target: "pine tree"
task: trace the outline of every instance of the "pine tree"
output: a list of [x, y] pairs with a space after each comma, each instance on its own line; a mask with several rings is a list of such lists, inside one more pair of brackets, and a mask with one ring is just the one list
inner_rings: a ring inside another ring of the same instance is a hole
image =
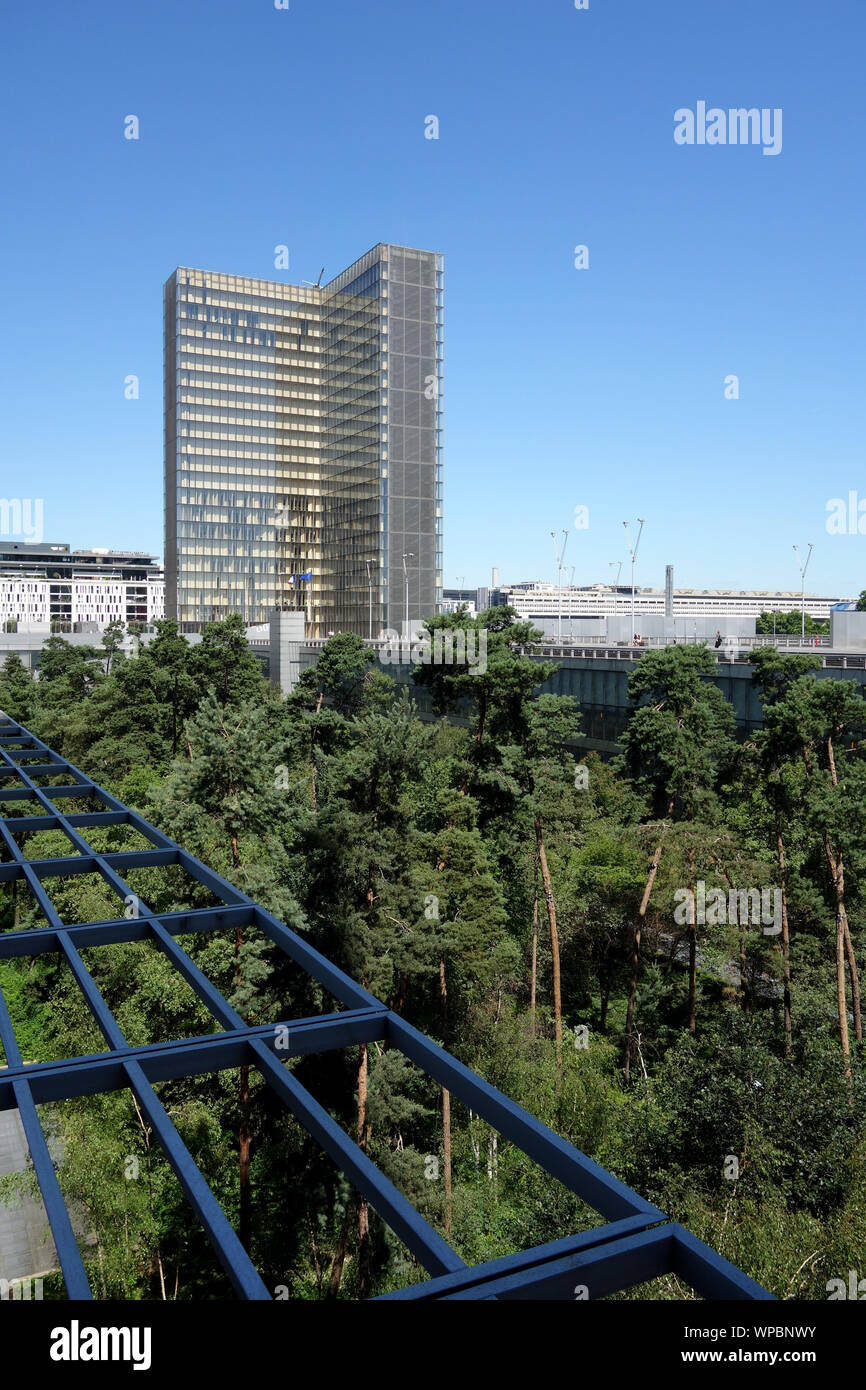
[[[268, 709], [249, 701], [227, 706], [220, 705], [211, 690], [184, 731], [191, 757], [176, 763], [171, 776], [153, 797], [159, 823], [187, 846], [224, 870], [226, 876], [246, 891], [254, 888], [257, 900], [291, 925], [304, 925], [301, 909], [285, 884], [286, 857], [277, 832], [287, 813], [286, 800], [275, 776], [274, 735], [269, 726]], [[245, 936], [242, 926], [234, 932], [233, 968], [234, 986], [228, 1000], [247, 1022], [274, 1012], [275, 1001], [267, 990], [272, 973], [271, 952], [260, 938]], [[252, 1149], [250, 1068], [240, 1067], [239, 1180], [239, 1236], [246, 1249], [250, 1250], [252, 1231], [251, 1153]]]
[[[632, 961], [623, 1050], [625, 1076], [629, 1079], [635, 1041], [634, 1024], [642, 932], [667, 833], [674, 817], [694, 824], [700, 817], [712, 818], [717, 808], [717, 788], [721, 770], [733, 760], [734, 715], [719, 689], [702, 678], [715, 670], [714, 656], [707, 647], [672, 647], [643, 655], [629, 681], [629, 698], [638, 704], [623, 736], [624, 764], [658, 823], [658, 834], [633, 928]], [[696, 928], [693, 911], [689, 929], [689, 1015], [693, 1032], [696, 991]]]
[[236, 703], [254, 698], [263, 692], [264, 680], [259, 662], [248, 646], [244, 622], [240, 614], [232, 614], [224, 620], [208, 623], [205, 627], [200, 641], [191, 650], [187, 665], [188, 672], [197, 683], [201, 694], [212, 689], [220, 704]]
[[17, 654], [13, 652], [6, 657], [0, 675], [0, 709], [11, 718], [28, 727], [35, 706], [36, 698], [35, 684], [30, 672]]

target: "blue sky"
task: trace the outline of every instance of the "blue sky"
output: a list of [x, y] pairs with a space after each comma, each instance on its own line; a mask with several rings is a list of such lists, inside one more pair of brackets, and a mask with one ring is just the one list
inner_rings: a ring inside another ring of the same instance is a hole
[[[637, 582], [658, 585], [673, 562], [678, 586], [799, 588], [792, 543], [815, 542], [807, 588], [843, 596], [866, 588], [866, 536], [826, 533], [827, 501], [854, 491], [865, 501], [862, 57], [866, 32], [864, 0], [726, 0], [591, 0], [585, 12], [569, 1], [291, 0], [287, 11], [266, 0], [156, 0], [140, 5], [47, 2], [6, 8], [0, 26], [4, 68], [0, 107], [0, 291], [5, 327], [0, 348], [2, 495], [44, 498], [46, 539], [162, 551], [162, 284], [177, 263], [287, 280], [329, 278], [381, 239], [445, 253], [445, 582], [485, 583], [494, 564], [504, 579], [556, 577], [550, 530], [570, 528], [565, 568], [581, 583], [609, 578], [609, 561], [627, 560], [622, 520], [645, 516]], [[673, 112], [704, 100], [711, 106], [783, 109], [783, 150], [775, 157], [754, 146], [677, 146]], [[290, 270], [274, 271], [274, 246], [290, 246]], [[140, 117], [140, 140], [122, 138], [127, 114]], [[124, 399], [124, 378], [140, 377], [140, 399]], [[589, 269], [574, 269], [575, 245], [589, 247]], [[424, 118], [439, 117], [439, 140], [424, 139]], [[589, 507], [589, 529], [573, 529], [576, 506]], [[739, 377], [739, 400], [725, 400], [725, 377]]]

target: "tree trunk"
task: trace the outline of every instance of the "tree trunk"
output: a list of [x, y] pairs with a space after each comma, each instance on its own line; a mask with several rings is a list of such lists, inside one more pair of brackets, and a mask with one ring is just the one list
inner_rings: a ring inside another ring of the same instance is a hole
[[[843, 902], [843, 932], [845, 953], [847, 961], [852, 993], [852, 1008], [856, 1040], [861, 1041], [863, 1036], [860, 1000], [859, 978], [847, 916]], [[838, 781], [832, 737], [828, 737], [827, 742], [828, 760], [833, 786], [838, 788]], [[837, 858], [839, 875], [844, 880], [843, 854], [840, 848]]]
[[696, 908], [694, 872], [695, 860], [694, 848], [690, 846], [688, 853], [691, 912], [688, 926], [689, 958], [689, 1030], [693, 1036], [696, 1030]]
[[[370, 1288], [369, 1208], [366, 1197], [359, 1192], [358, 1197], [358, 1250], [359, 1272], [359, 1296], [363, 1299], [368, 1297]], [[366, 1118], [368, 1071], [368, 1054], [367, 1043], [362, 1043], [359, 1052], [358, 1085], [357, 1143], [362, 1152], [366, 1153], [368, 1148], [369, 1129]], [[374, 867], [371, 863], [368, 869], [368, 886], [365, 896], [368, 908], [372, 909], [375, 899], [375, 886]], [[362, 979], [362, 988], [366, 989], [368, 982], [366, 972]]]
[[[624, 1038], [624, 1068], [626, 1081], [630, 1079], [631, 1058], [632, 1052], [636, 993], [639, 967], [641, 934], [654, 882], [658, 869], [663, 847], [663, 840], [659, 840], [655, 850], [636, 919], [634, 925], [631, 973]], [[667, 818], [673, 815], [674, 797], [668, 803]], [[663, 834], [667, 827], [663, 825]]]
[[[446, 1087], [442, 1087], [443, 1158], [444, 1198], [444, 1213], [443, 1220], [446, 1237], [450, 1237], [452, 1228], [452, 1160], [450, 1094]], [[439, 966], [443, 1045], [445, 1044], [447, 1027], [447, 993], [444, 958], [440, 958]]]
[[482, 691], [478, 696], [479, 723], [475, 741], [477, 747], [481, 745], [486, 722], [487, 704], [486, 697]]
[[[838, 862], [830, 844], [828, 833], [825, 828], [823, 836], [824, 849], [830, 868], [836, 906], [836, 989], [841, 1045], [846, 1077], [850, 1078], [850, 1052], [845, 983], [845, 940], [847, 933], [847, 917], [844, 900], [844, 866], [841, 854]], [[832, 740], [828, 737], [827, 744], [829, 766], [834, 786], [838, 786]], [[803, 745], [803, 756], [808, 775], [812, 777], [812, 768], [808, 745]]]
[[840, 1037], [846, 1076], [850, 1077], [850, 1053], [845, 980], [845, 936], [847, 923], [844, 896], [844, 869], [841, 858], [837, 859], [833, 852], [826, 830], [824, 836], [824, 846], [831, 872], [836, 906], [836, 979], [837, 1007], [839, 1019]]
[[847, 1005], [845, 983], [844, 934], [842, 917], [837, 908], [836, 923], [836, 987], [841, 1046], [846, 1077], [851, 1078], [849, 1036], [847, 1014]]
[[400, 1016], [405, 1005], [405, 1001], [408, 985], [408, 974], [404, 971], [400, 976], [397, 998], [394, 1007], [394, 1012]]
[[249, 1255], [251, 1248], [251, 1199], [250, 1166], [251, 1137], [249, 1123], [249, 1066], [241, 1066], [240, 1071], [240, 1095], [242, 1111], [239, 1133], [239, 1173], [240, 1187], [239, 1240]]
[[452, 1169], [450, 1093], [444, 1086], [442, 1092], [443, 1142], [444, 1209], [443, 1216], [444, 1229], [446, 1237], [450, 1239], [452, 1231]]
[[[369, 1296], [370, 1284], [369, 1211], [367, 1199], [363, 1194], [359, 1194], [358, 1219], [359, 1298], [365, 1299]], [[363, 1153], [367, 1153], [367, 1127], [366, 1118], [368, 1067], [368, 1051], [366, 1043], [362, 1043], [359, 1050], [358, 1090], [357, 1143]]]
[[[738, 924], [738, 953], [740, 972], [740, 1000], [743, 1011], [748, 1015], [751, 1011], [751, 1006], [748, 979], [745, 940], [745, 928], [741, 919]], [[713, 856], [714, 861], [719, 867], [730, 890], [736, 887], [735, 886], [725, 865], [717, 856]]]
[[738, 954], [740, 973], [740, 987], [741, 1007], [746, 1014], [751, 1013], [748, 979], [748, 971], [745, 938], [745, 926], [742, 920], [738, 921]]
[[858, 1041], [862, 1041], [863, 1035], [859, 981], [859, 977], [846, 913], [843, 922], [844, 947], [847, 960], [852, 996], [852, 1008], [855, 1036]]
[[552, 972], [556, 1057], [557, 1072], [561, 1071], [562, 1059], [562, 1017], [559, 944], [555, 905], [540, 819], [536, 817], [535, 826], [538, 856], [550, 927], [552, 959]]
[[780, 830], [777, 825], [777, 854], [780, 877], [781, 893], [783, 987], [783, 999], [785, 1042], [785, 1057], [790, 1058], [792, 1054], [791, 989], [790, 960], [790, 939], [787, 906], [786, 880], [787, 878], [783, 839]]
[[491, 1129], [488, 1136], [487, 1157], [487, 1169], [488, 1181], [495, 1181], [498, 1176], [498, 1136], [496, 1131]]
[[[251, 1242], [251, 1200], [250, 1165], [251, 1137], [249, 1123], [249, 1066], [241, 1066], [239, 1091], [241, 1111], [239, 1130], [239, 1240], [249, 1255]], [[235, 968], [236, 984], [239, 989], [242, 980], [241, 961], [242, 928], [236, 926], [235, 937]], [[237, 844], [233, 837], [232, 843], [235, 863], [237, 865]]]
[[531, 946], [531, 977], [530, 1008], [531, 1030], [534, 1037], [536, 1029], [536, 999], [537, 977], [537, 950], [538, 928], [538, 893], [536, 880], [534, 892]]
[[331, 1268], [327, 1299], [335, 1299], [338, 1295], [347, 1251], [348, 1237], [351, 1221], [351, 1209], [347, 1209], [341, 1228], [337, 1246]]

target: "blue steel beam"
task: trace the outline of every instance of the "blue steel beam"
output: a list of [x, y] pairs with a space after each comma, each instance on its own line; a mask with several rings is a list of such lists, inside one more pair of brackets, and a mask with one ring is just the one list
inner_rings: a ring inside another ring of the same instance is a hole
[[673, 1272], [687, 1282], [707, 1300], [771, 1300], [775, 1297], [676, 1222], [666, 1228], [671, 1235], [673, 1254]]
[[271, 1087], [361, 1193], [366, 1196], [403, 1242], [429, 1272], [439, 1274], [465, 1268], [464, 1262], [406, 1199], [358, 1146], [349, 1139], [327, 1112], [260, 1041], [251, 1044], [260, 1072]]
[[217, 1020], [226, 1028], [241, 1029], [245, 1028], [245, 1021], [230, 1005], [174, 939], [157, 920], [148, 924], [153, 937], [162, 952], [191, 987]]
[[[4, 1081], [8, 1082], [10, 1074], [15, 1068], [21, 1065], [21, 1057], [8, 1009], [3, 995], [2, 988], [0, 988], [0, 1041], [9, 1069], [4, 1076], [0, 1071], [0, 1088]], [[0, 1109], [10, 1107], [4, 1107], [0, 1099]]]
[[[246, 1065], [253, 1066], [435, 1278], [391, 1297], [430, 1299], [571, 1297], [576, 1271], [593, 1280], [593, 1298], [673, 1271], [707, 1297], [769, 1298], [769, 1294], [641, 1198], [406, 1023], [282, 923], [17, 724], [0, 733], [0, 778], [15, 778], [17, 786], [0, 788], [0, 801], [33, 805], [43, 813], [0, 820], [0, 844], [8, 860], [0, 866], [0, 881], [20, 880], [28, 885], [48, 926], [0, 934], [0, 960], [61, 950], [108, 1044], [109, 1052], [24, 1067], [0, 990], [0, 1037], [10, 1065], [0, 1076], [0, 1108], [20, 1107], [68, 1288], [87, 1298], [86, 1279], [35, 1109], [39, 1103], [131, 1087], [240, 1298], [270, 1297], [151, 1087], [157, 1082]], [[377, 1040], [392, 1044], [610, 1221], [606, 1225], [470, 1269], [284, 1066], [287, 1058]], [[229, 926], [254, 926], [347, 1008], [335, 1014], [256, 1027], [248, 1026], [175, 940], [181, 934], [216, 931]], [[79, 955], [79, 948], [150, 939], [162, 951], [226, 1031], [130, 1048]], [[137, 898], [138, 917], [64, 925], [41, 883], [55, 877], [95, 871], [122, 900], [132, 891], [121, 875], [132, 868], [178, 866], [221, 901], [219, 907], [155, 913]], [[57, 859], [28, 860], [14, 839], [19, 832], [61, 830], [78, 853]], [[148, 849], [96, 853], [82, 831], [106, 825], [126, 825], [142, 834]], [[93, 798], [102, 810], [63, 814], [63, 800]], [[63, 776], [63, 784], [39, 786], [35, 778]]]
[[485, 1298], [485, 1286], [495, 1279], [510, 1275], [533, 1277], [534, 1272], [555, 1261], [586, 1249], [595, 1247], [647, 1230], [647, 1218], [642, 1215], [629, 1217], [527, 1250], [503, 1257], [382, 1295], [376, 1301], [435, 1301], [461, 1293], [478, 1298]]
[[58, 940], [63, 954], [70, 968], [88, 1007], [111, 1049], [127, 1048], [126, 1040], [107, 1006], [77, 950], [65, 932], [58, 932]]
[[397, 1048], [498, 1130], [594, 1209], [612, 1219], [640, 1214], [651, 1220], [663, 1220], [663, 1213], [488, 1084], [394, 1013], [388, 1013], [387, 1037]]
[[170, 1164], [237, 1294], [243, 1299], [268, 1300], [272, 1298], [224, 1213], [172, 1123], [138, 1063], [128, 1060], [123, 1064], [129, 1085], [151, 1125]]
[[2, 993], [0, 988], [0, 1038], [7, 1063], [6, 1083], [11, 1088], [14, 1105], [19, 1114], [33, 1165], [36, 1174], [69, 1298], [90, 1299], [90, 1290], [66, 1206], [61, 1193], [48, 1148], [25, 1072], [22, 1057]]
[[[232, 885], [174, 844], [147, 822], [100, 789], [102, 798], [113, 805], [113, 809], [130, 815], [129, 824], [149, 833], [149, 838], [159, 837], [178, 855], [175, 860], [192, 878], [206, 886], [226, 903], [253, 907], [255, 923], [287, 954], [311, 974], [337, 998], [349, 1007], [378, 1006], [378, 1001], [326, 958], [305, 943], [274, 917], [260, 908]], [[61, 923], [45, 894], [37, 891], [37, 877], [28, 865], [24, 873], [43, 910], [55, 927]], [[103, 876], [117, 891], [116, 880], [111, 878], [111, 866], [105, 862], [105, 857], [94, 855], [91, 849], [90, 856]], [[65, 829], [64, 818], [54, 813], [60, 827]], [[130, 863], [134, 863], [137, 851], [125, 856]], [[84, 779], [84, 775], [68, 764], [69, 768]], [[49, 865], [54, 861], [41, 861]]]
[[[303, 1056], [384, 1039], [387, 1010], [384, 1005], [375, 1010], [360, 1010], [238, 1029], [179, 1040], [116, 1048], [112, 1051], [42, 1063], [10, 1065], [6, 1071], [0, 1070], [0, 1110], [14, 1108], [13, 1084], [20, 1077], [26, 1078], [38, 1104], [118, 1089], [122, 1084], [120, 1068], [125, 1061], [137, 1061], [150, 1081], [156, 1082], [257, 1064], [249, 1043], [260, 1042], [282, 1058]], [[0, 993], [0, 1034], [9, 1058], [5, 1040], [14, 1038]]]
[[[252, 925], [254, 918], [254, 909], [250, 904], [235, 907], [192, 909], [172, 914], [140, 912], [138, 917], [108, 919], [98, 922], [68, 925], [62, 930], [79, 948], [147, 939], [150, 922], [160, 922], [172, 936], [201, 934], [223, 929]], [[27, 930], [0, 932], [0, 959], [42, 954], [59, 950], [57, 929], [33, 927]], [[2, 868], [7, 866], [0, 866], [0, 881], [2, 881]]]
[[[47, 877], [72, 876], [95, 872], [104, 872], [103, 865], [109, 869], [170, 866], [179, 863], [178, 851], [174, 849], [153, 848], [149, 850], [106, 853], [102, 856], [91, 849], [84, 849], [74, 856], [59, 856], [48, 858], [27, 860], [28, 865], [40, 880]], [[44, 829], [52, 829], [67, 833], [62, 818], [57, 818], [55, 825], [45, 825]], [[106, 879], [112, 887], [116, 887], [115, 878]]]
[[[673, 1222], [642, 1232], [638, 1232], [617, 1241], [596, 1245], [541, 1264], [487, 1280], [476, 1289], [464, 1288], [442, 1295], [444, 1302], [479, 1298], [491, 1300], [598, 1300], [669, 1274], [683, 1275], [683, 1229]], [[709, 1300], [775, 1300], [772, 1295], [701, 1242], [690, 1236], [688, 1259], [692, 1275], [689, 1282], [694, 1290]]]
[[87, 1300], [91, 1298], [88, 1281], [45, 1137], [28, 1084], [20, 1078], [14, 1082], [14, 1094], [56, 1249], [67, 1293], [70, 1299]]

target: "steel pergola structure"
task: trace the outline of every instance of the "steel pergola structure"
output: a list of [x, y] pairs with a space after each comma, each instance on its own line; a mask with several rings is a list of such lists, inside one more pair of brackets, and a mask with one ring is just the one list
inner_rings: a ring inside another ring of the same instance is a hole
[[[40, 1104], [128, 1088], [132, 1091], [239, 1299], [274, 1299], [154, 1091], [154, 1083], [247, 1065], [256, 1069], [281, 1101], [383, 1218], [431, 1277], [385, 1296], [383, 1300], [538, 1299], [601, 1298], [670, 1272], [707, 1299], [772, 1299], [767, 1291], [407, 1023], [286, 926], [13, 720], [0, 716], [0, 883], [26, 883], [46, 925], [0, 932], [0, 960], [60, 953], [107, 1044], [107, 1052], [25, 1065], [0, 987], [0, 1038], [8, 1066], [0, 1071], [0, 1110], [18, 1108], [70, 1300], [90, 1300], [92, 1293], [37, 1110]], [[284, 1065], [289, 1058], [376, 1041], [397, 1049], [597, 1212], [607, 1224], [470, 1268]], [[340, 1012], [260, 1026], [248, 1025], [178, 943], [176, 936], [253, 925], [340, 1002]], [[221, 1027], [216, 1033], [139, 1046], [129, 1045], [79, 953], [83, 948], [145, 940], [159, 948]], [[123, 904], [135, 899], [137, 916], [65, 925], [42, 884], [50, 878], [96, 872]], [[122, 877], [133, 869], [177, 865], [219, 900], [220, 906], [167, 912], [150, 911]], [[89, 828], [129, 826], [149, 843], [145, 850], [98, 853], [86, 840]], [[15, 836], [48, 830], [63, 832], [70, 844], [69, 856], [27, 859]], [[92, 798], [102, 809], [64, 814], [64, 802]]]

